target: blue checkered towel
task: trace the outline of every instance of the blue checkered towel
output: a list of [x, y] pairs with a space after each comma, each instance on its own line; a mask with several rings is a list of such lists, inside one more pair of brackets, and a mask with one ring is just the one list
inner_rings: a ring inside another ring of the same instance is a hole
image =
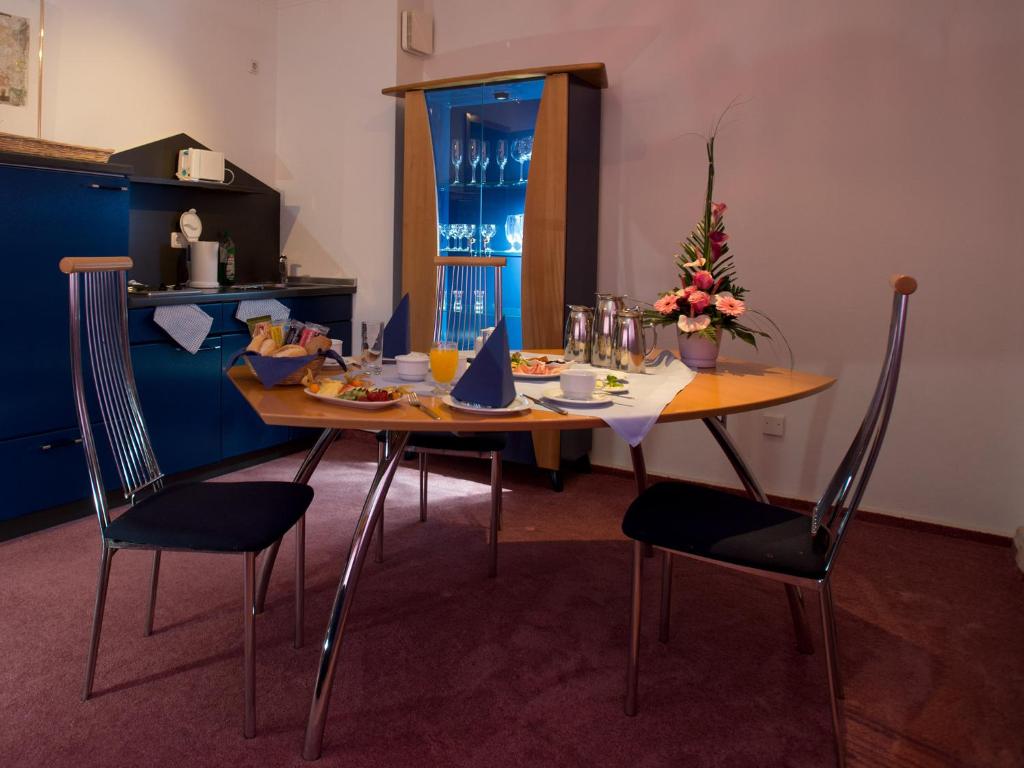
[[287, 320], [290, 316], [290, 309], [275, 299], [263, 299], [261, 300], [246, 300], [240, 301], [235, 316], [237, 320], [243, 323], [253, 317], [270, 316], [273, 322]]
[[154, 322], [168, 333], [171, 338], [192, 354], [196, 353], [206, 338], [212, 326], [213, 318], [194, 304], [174, 305], [156, 307], [154, 314]]

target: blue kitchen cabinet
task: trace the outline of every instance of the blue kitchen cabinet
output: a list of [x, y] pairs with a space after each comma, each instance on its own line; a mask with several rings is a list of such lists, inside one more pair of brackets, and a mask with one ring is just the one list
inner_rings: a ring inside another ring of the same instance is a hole
[[207, 339], [196, 354], [190, 354], [175, 343], [159, 342], [133, 345], [131, 349], [132, 362], [142, 408], [158, 463], [164, 474], [172, 474], [219, 461], [221, 457], [221, 339], [215, 336]]
[[77, 424], [73, 401], [68, 345], [68, 278], [57, 269], [62, 256], [109, 256], [128, 252], [128, 186], [124, 177], [13, 166], [0, 166], [0, 227], [5, 279], [9, 287], [4, 299], [4, 318], [9, 332], [5, 334], [4, 358], [16, 362], [17, 371], [0, 377], [0, 401], [6, 405], [0, 412], [0, 440], [73, 428]]
[[[225, 375], [221, 388], [221, 449], [223, 458], [228, 458], [256, 450], [270, 447], [285, 442], [291, 438], [293, 432], [287, 427], [275, 427], [266, 425]], [[235, 353], [245, 348], [250, 340], [248, 333], [234, 333], [221, 336], [222, 350], [222, 367], [226, 367]], [[244, 361], [240, 360], [235, 365], [245, 366]]]

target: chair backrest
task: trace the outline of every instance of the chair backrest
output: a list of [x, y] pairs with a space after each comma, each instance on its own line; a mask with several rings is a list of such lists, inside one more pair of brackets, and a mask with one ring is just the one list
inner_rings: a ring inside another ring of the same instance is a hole
[[110, 523], [98, 452], [91, 428], [81, 342], [81, 327], [84, 322], [94, 390], [125, 498], [133, 504], [140, 495], [162, 488], [162, 475], [152, 448], [140, 405], [132, 369], [128, 337], [126, 271], [133, 266], [129, 257], [75, 258], [61, 259], [60, 270], [69, 275], [70, 351], [75, 405], [86, 457], [92, 498], [102, 533]]
[[905, 336], [909, 296], [917, 290], [917, 281], [908, 275], [895, 275], [891, 281], [894, 290], [887, 350], [879, 378], [867, 412], [857, 433], [842, 461], [812, 513], [811, 536], [817, 534], [820, 526], [824, 525], [832, 532], [833, 543], [826, 568], [828, 571], [836, 556], [848, 525], [863, 496], [882, 445], [896, 392]]
[[504, 257], [435, 257], [434, 262], [436, 269], [436, 282], [434, 332], [433, 338], [456, 342], [460, 350], [472, 350], [476, 338], [483, 328], [497, 324], [502, 316], [502, 289], [501, 270], [507, 265]]

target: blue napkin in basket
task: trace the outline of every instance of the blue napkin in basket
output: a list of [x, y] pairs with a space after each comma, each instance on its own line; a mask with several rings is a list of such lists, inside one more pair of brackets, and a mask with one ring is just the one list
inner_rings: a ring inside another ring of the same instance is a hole
[[411, 350], [411, 320], [409, 310], [409, 296], [407, 292], [401, 299], [392, 316], [385, 326], [383, 333], [382, 352], [383, 357], [392, 359], [399, 355], [408, 354]]
[[516, 393], [510, 361], [510, 352], [506, 327], [504, 317], [481, 348], [451, 393], [452, 398], [463, 402], [498, 408], [505, 408], [515, 399]]

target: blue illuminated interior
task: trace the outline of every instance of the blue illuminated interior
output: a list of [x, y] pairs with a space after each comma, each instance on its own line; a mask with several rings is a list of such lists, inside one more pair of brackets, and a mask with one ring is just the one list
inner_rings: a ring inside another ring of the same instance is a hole
[[[428, 91], [426, 95], [437, 182], [438, 248], [440, 256], [504, 256], [509, 260], [502, 272], [502, 313], [506, 321], [511, 349], [522, 347], [521, 245], [506, 238], [506, 217], [524, 213], [530, 162], [517, 163], [514, 150], [516, 140], [533, 136], [543, 87], [543, 78], [502, 83]], [[486, 302], [460, 301], [449, 295], [442, 297], [442, 327], [449, 329], [448, 341], [457, 341], [461, 349], [472, 349], [474, 328], [482, 325], [453, 316], [453, 312], [473, 311], [486, 314], [484, 325], [495, 324], [493, 285], [486, 285]], [[469, 149], [471, 140], [476, 140], [481, 151], [485, 143], [490, 161], [484, 173], [481, 160], [473, 172]], [[475, 225], [474, 241], [471, 245], [466, 237], [451, 236], [450, 227], [458, 224]], [[481, 225], [494, 224], [495, 233], [489, 244], [490, 252], [485, 254]], [[453, 142], [461, 141], [462, 161], [458, 169], [452, 162]], [[506, 142], [506, 163], [503, 173], [498, 164], [498, 144]], [[448, 284], [454, 282], [453, 267], [445, 267]], [[519, 183], [521, 166], [525, 183]]]

